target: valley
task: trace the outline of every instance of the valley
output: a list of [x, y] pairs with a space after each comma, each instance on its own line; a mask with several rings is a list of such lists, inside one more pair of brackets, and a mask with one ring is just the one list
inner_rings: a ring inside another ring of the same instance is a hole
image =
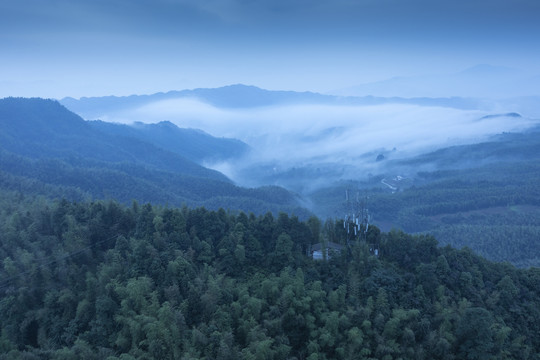
[[[139, 120], [138, 110], [146, 107], [157, 112], [134, 127], [97, 121], [88, 122], [102, 131], [159, 142], [155, 144], [224, 173], [237, 186], [252, 188], [271, 186], [293, 193], [289, 198], [296, 214], [304, 218], [311, 213], [323, 219], [338, 219], [343, 216], [345, 203], [343, 195], [346, 190], [368, 196], [374, 223], [387, 231], [396, 228], [409, 232], [437, 234], [442, 245], [467, 246], [493, 260], [510, 261], [521, 266], [540, 265], [536, 252], [525, 246], [510, 249], [503, 231], [479, 231], [480, 226], [530, 226], [532, 233], [526, 237], [532, 242], [537, 230], [534, 214], [493, 210], [524, 206], [536, 207], [540, 202], [535, 178], [540, 175], [536, 165], [540, 148], [538, 121], [516, 112], [528, 109], [516, 102], [509, 108], [504, 100], [497, 100], [497, 113], [490, 112], [488, 103], [470, 101], [465, 109], [463, 99], [437, 103], [428, 99], [408, 99], [404, 108], [402, 98], [360, 98], [265, 90], [250, 86], [235, 85], [216, 89], [199, 89], [146, 96], [70, 99], [61, 100], [68, 106], [89, 115], [100, 113], [108, 119], [125, 119], [128, 114]], [[229, 139], [217, 148], [215, 144], [203, 145], [200, 139], [190, 145], [170, 131], [167, 144], [156, 131], [168, 128], [180, 131], [175, 124], [200, 125], [207, 131], [238, 136], [242, 141]], [[378, 113], [394, 116], [396, 111], [401, 111], [402, 121], [409, 121], [409, 126], [400, 125], [397, 130], [384, 130], [385, 122]], [[176, 144], [185, 144], [184, 149], [211, 149], [229, 157], [204, 157], [177, 148]], [[205, 104], [196, 124], [190, 114], [182, 112], [195, 100]], [[237, 201], [216, 198], [192, 203], [213, 207], [224, 206], [228, 208]], [[263, 134], [272, 115], [286, 116], [278, 122], [286, 127]], [[214, 120], [203, 120], [205, 113], [237, 124], [236, 128], [223, 128]], [[313, 119], [292, 124], [289, 117], [300, 112]], [[331, 113], [342, 118], [329, 125], [322, 125], [323, 117]], [[169, 122], [147, 123], [160, 114], [168, 115]], [[433, 142], [425, 143], [425, 130], [435, 134]], [[428, 121], [433, 117], [439, 117], [436, 127]], [[140, 136], [154, 130], [153, 138]], [[369, 139], [361, 135], [365, 130], [372, 134]], [[255, 123], [246, 113], [260, 119]], [[402, 133], [408, 136], [404, 143]]]
[[[236, 123], [238, 134], [252, 134], [243, 139], [211, 134], [212, 129], [181, 128], [173, 121], [118, 123], [82, 118], [55, 100], [10, 98], [0, 100], [0, 312], [0, 360], [26, 357], [123, 360], [133, 358], [350, 359], [360, 352], [364, 358], [440, 358], [465, 357], [472, 351], [495, 357], [511, 353], [527, 359], [538, 350], [538, 314], [540, 251], [540, 131], [537, 120], [510, 112], [487, 115], [458, 112], [447, 119], [446, 130], [480, 126], [474, 136], [417, 145], [399, 141], [398, 132], [388, 134], [391, 140], [382, 148], [386, 132], [373, 118], [367, 127], [353, 120], [356, 115], [395, 109], [380, 107], [347, 109], [350, 119], [329, 127], [308, 121], [262, 135], [261, 124]], [[366, 211], [368, 222], [347, 229], [344, 220], [356, 203]], [[280, 114], [284, 109], [256, 108], [228, 114]], [[410, 138], [420, 140], [429, 122], [424, 118], [417, 122]], [[369, 142], [357, 143], [356, 133], [369, 130], [381, 133]], [[318, 106], [321, 118], [334, 110], [343, 116], [341, 104]], [[334, 248], [317, 260], [310, 249]], [[422, 116], [442, 114], [446, 111], [429, 109]], [[300, 110], [292, 99], [286, 110]], [[484, 329], [480, 344], [474, 331]]]

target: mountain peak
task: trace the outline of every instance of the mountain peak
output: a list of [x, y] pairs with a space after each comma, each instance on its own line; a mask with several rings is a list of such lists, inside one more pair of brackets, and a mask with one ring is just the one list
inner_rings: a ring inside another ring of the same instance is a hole
[[178, 127], [173, 123], [167, 120], [163, 121], [161, 121], [156, 124], [156, 126], [158, 126], [162, 128], [169, 129], [178, 129]]
[[238, 84], [232, 84], [224, 86], [217, 88], [218, 89], [244, 89], [257, 90], [268, 91], [266, 90], [253, 85], [248, 85], [240, 83], [236, 83]]

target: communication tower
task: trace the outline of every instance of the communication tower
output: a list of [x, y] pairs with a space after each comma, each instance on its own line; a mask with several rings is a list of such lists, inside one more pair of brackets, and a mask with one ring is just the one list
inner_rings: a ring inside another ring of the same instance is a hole
[[[368, 241], [368, 232], [372, 218], [369, 212], [367, 205], [369, 198], [368, 196], [361, 197], [358, 191], [356, 193], [354, 199], [352, 199], [349, 189], [346, 189], [345, 194], [347, 213], [344, 219], [344, 228], [346, 232], [347, 245], [350, 251], [352, 246], [355, 242]], [[369, 244], [370, 250], [373, 254], [378, 256], [379, 252], [378, 244]]]

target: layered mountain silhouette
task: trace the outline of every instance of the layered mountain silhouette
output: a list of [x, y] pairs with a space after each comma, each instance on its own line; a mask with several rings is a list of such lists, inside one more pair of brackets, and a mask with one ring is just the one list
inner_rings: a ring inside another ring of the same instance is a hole
[[89, 121], [91, 127], [109, 135], [116, 136], [129, 137], [150, 143], [161, 148], [182, 156], [198, 163], [217, 161], [233, 158], [240, 157], [249, 151], [249, 146], [239, 140], [226, 138], [217, 138], [210, 135], [199, 129], [190, 129], [180, 128], [168, 121], [163, 121], [156, 124], [146, 124], [138, 122], [131, 125], [118, 124], [100, 121]]
[[375, 82], [367, 83], [336, 91], [337, 95], [358, 96], [372, 95], [382, 97], [393, 97], [398, 96], [410, 98], [427, 96], [434, 97], [452, 97], [458, 95], [463, 97], [486, 98], [502, 98], [532, 96], [540, 96], [540, 89], [537, 75], [526, 74], [516, 69], [486, 64], [479, 64], [456, 73], [401, 77], [397, 77]]
[[161, 101], [179, 99], [193, 99], [220, 108], [236, 109], [241, 108], [251, 108], [267, 106], [307, 104], [330, 105], [370, 105], [393, 104], [407, 104], [425, 106], [434, 106], [464, 109], [478, 109], [486, 106], [485, 101], [471, 98], [451, 97], [430, 98], [426, 97], [406, 98], [402, 97], [352, 96], [338, 96], [310, 92], [278, 91], [267, 90], [252, 86], [237, 84], [216, 88], [203, 88], [190, 90], [172, 91], [147, 95], [135, 95], [120, 97], [115, 96], [95, 97], [85, 97], [78, 99], [68, 97], [60, 100], [65, 107], [87, 119], [99, 119], [106, 115], [138, 108]]
[[239, 141], [227, 139], [216, 139], [200, 131], [180, 129], [169, 123], [128, 126], [85, 121], [56, 101], [40, 99], [7, 98], [0, 101], [0, 187], [32, 194], [60, 195], [75, 200], [87, 198], [113, 198], [126, 203], [134, 200], [159, 204], [203, 206], [260, 213], [285, 211], [306, 214], [305, 210], [298, 207], [297, 199], [286, 190], [278, 187], [266, 187], [255, 189], [247, 189], [236, 186], [223, 174], [201, 166], [196, 162], [212, 157], [212, 151], [219, 153], [217, 157], [239, 155], [248, 147]]

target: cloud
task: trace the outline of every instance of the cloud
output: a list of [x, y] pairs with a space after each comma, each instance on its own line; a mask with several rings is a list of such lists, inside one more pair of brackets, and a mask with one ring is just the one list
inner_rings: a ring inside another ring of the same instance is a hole
[[479, 142], [492, 135], [507, 131], [521, 130], [536, 123], [526, 118], [483, 117], [487, 112], [475, 110], [465, 110], [407, 105], [350, 106], [312, 105], [277, 106], [246, 109], [220, 109], [193, 99], [181, 99], [156, 102], [136, 109], [110, 115], [103, 120], [122, 122], [140, 121], [149, 123], [166, 120], [173, 122], [179, 127], [198, 128], [218, 137], [233, 137], [248, 143], [253, 149], [253, 153], [241, 162], [210, 165], [243, 184], [246, 180], [238, 177], [246, 174], [242, 169], [266, 164], [270, 167], [278, 166], [281, 170], [315, 164], [336, 164], [352, 169], [364, 169], [372, 166], [378, 153], [391, 153], [392, 158], [407, 157], [446, 146]]

